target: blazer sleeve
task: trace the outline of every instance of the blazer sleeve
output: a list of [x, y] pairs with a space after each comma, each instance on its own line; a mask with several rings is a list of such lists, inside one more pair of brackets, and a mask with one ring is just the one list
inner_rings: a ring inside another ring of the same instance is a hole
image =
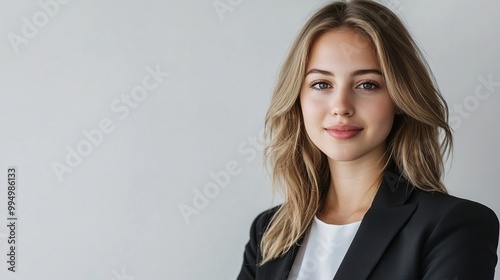
[[498, 219], [494, 212], [488, 208], [480, 204], [466, 200], [463, 200], [453, 205], [441, 218], [432, 231], [424, 248], [422, 258], [423, 272], [422, 279], [428, 280], [435, 279], [462, 279], [493, 280], [497, 261], [497, 249], [499, 234], [499, 224]]

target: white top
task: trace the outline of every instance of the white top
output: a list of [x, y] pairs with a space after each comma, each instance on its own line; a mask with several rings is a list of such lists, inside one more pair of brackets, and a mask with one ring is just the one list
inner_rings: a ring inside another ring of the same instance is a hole
[[324, 223], [315, 216], [310, 228], [306, 235], [294, 261], [288, 280], [332, 280], [336, 273], [362, 221], [344, 225], [336, 225]]

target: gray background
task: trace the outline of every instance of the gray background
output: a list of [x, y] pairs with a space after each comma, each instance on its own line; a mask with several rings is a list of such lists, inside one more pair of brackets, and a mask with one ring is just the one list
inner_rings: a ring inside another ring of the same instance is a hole
[[[278, 69], [297, 31], [314, 10], [327, 1], [244, 0], [166, 1], [68, 1], [64, 4], [46, 0], [40, 3], [52, 3], [47, 12], [38, 1], [11, 0], [0, 3], [0, 96], [0, 167], [4, 185], [8, 166], [18, 166], [18, 273], [8, 272], [6, 261], [0, 265], [0, 279], [113, 279], [234, 279], [239, 271], [251, 221], [261, 211], [280, 202], [279, 195], [273, 202], [268, 177], [262, 167], [260, 132]], [[482, 0], [479, 4], [464, 0], [385, 1], [404, 19], [415, 38], [424, 50], [450, 108], [455, 130], [455, 152], [446, 176], [446, 184], [452, 194], [481, 202], [500, 213], [498, 182], [500, 85], [485, 89], [480, 79], [500, 81], [500, 39], [498, 35], [500, 1]], [[147, 67], [170, 73], [166, 78], [158, 77], [158, 85], [129, 106], [122, 99], [137, 91], [149, 74]], [[7, 192], [4, 186], [0, 192], [0, 261], [7, 258]], [[87, 154], [58, 178], [53, 164], [67, 165], [68, 150], [79, 148]], [[114, 129], [89, 147], [83, 131], [94, 131], [106, 118]], [[215, 188], [213, 174], [221, 175], [228, 167], [232, 173], [223, 188]], [[183, 208], [192, 207], [190, 217], [180, 215]], [[218, 13], [213, 4], [226, 6], [226, 11]], [[481, 90], [480, 100], [475, 94], [476, 87]], [[128, 106], [129, 114], [124, 116], [123, 107]]]

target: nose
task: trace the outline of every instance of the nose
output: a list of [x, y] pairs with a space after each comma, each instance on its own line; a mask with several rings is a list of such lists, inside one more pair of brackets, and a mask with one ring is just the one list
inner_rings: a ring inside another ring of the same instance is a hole
[[337, 87], [332, 96], [330, 107], [331, 109], [331, 114], [335, 116], [341, 116], [348, 117], [354, 114], [353, 98], [353, 94], [350, 87]]

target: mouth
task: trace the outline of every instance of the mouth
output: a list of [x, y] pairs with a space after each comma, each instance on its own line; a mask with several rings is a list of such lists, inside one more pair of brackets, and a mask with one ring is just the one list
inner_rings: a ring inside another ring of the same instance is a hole
[[336, 139], [343, 140], [350, 139], [356, 137], [363, 129], [363, 128], [355, 126], [349, 125], [336, 125], [325, 128], [325, 131], [331, 136]]

